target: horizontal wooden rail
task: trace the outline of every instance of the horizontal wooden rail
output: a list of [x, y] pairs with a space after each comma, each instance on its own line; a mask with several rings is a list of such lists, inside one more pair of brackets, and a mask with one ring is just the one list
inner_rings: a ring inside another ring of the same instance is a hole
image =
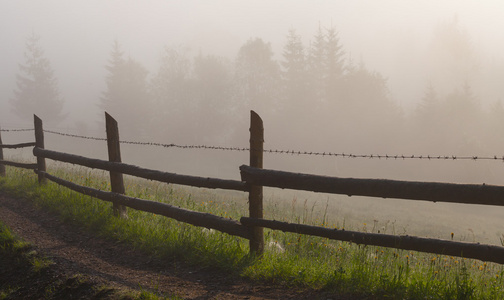
[[0, 144], [0, 148], [12, 149], [23, 148], [35, 146], [35, 142], [26, 142], [28, 143], [10, 144]]
[[80, 193], [106, 201], [115, 203], [138, 210], [157, 214], [197, 226], [215, 229], [228, 234], [241, 237], [247, 239], [251, 239], [251, 231], [248, 227], [241, 225], [238, 221], [217, 216], [212, 214], [193, 211], [173, 206], [168, 204], [152, 201], [131, 197], [116, 193], [103, 191], [79, 185], [62, 179], [41, 171], [35, 170], [36, 173], [42, 175], [46, 178], [58, 184]]
[[12, 166], [20, 168], [31, 169], [35, 169], [37, 168], [37, 164], [23, 163], [13, 162], [4, 160], [0, 160], [0, 165], [5, 165]]
[[250, 184], [281, 188], [338, 194], [388, 198], [431, 201], [436, 202], [445, 202], [489, 205], [504, 206], [504, 186], [467, 184], [463, 184], [428, 182], [417, 182], [379, 179], [360, 179], [331, 177], [287, 172], [254, 168], [244, 165], [240, 167], [242, 180]]
[[35, 147], [33, 150], [33, 154], [38, 157], [41, 157], [63, 162], [80, 165], [92, 168], [118, 172], [134, 176], [157, 181], [168, 183], [192, 186], [196, 187], [218, 189], [225, 189], [243, 191], [247, 191], [248, 187], [245, 183], [240, 181], [201, 177], [175, 174], [147, 169], [136, 166], [123, 163], [105, 161], [97, 159], [93, 159], [75, 155], [48, 150]]
[[281, 231], [323, 237], [331, 239], [350, 242], [358, 244], [370, 245], [431, 253], [477, 259], [484, 261], [494, 262], [504, 264], [504, 247], [474, 243], [468, 243], [410, 236], [400, 236], [372, 233], [364, 233], [352, 231], [333, 229], [307, 225], [290, 223], [271, 220], [258, 219], [242, 217], [239, 222], [246, 226], [259, 226]]

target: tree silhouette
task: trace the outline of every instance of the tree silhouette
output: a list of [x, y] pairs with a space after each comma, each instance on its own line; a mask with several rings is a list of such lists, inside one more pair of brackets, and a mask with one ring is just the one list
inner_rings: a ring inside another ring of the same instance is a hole
[[122, 74], [124, 69], [125, 63], [124, 54], [120, 48], [118, 41], [114, 41], [114, 42], [109, 63], [106, 67], [109, 74], [106, 79], [107, 89], [103, 94], [101, 98], [100, 108], [106, 111], [111, 109], [118, 104], [125, 95], [125, 88], [124, 90], [125, 83]]
[[273, 58], [273, 54], [270, 43], [265, 43], [261, 38], [255, 38], [247, 41], [240, 49], [235, 62], [235, 99], [240, 102], [247, 108], [253, 109], [262, 114], [273, 112], [278, 100], [278, 85], [280, 78], [280, 72], [278, 64]]
[[293, 117], [301, 117], [308, 107], [314, 104], [311, 98], [310, 100], [307, 71], [306, 59], [301, 38], [294, 29], [290, 29], [288, 33], [286, 42], [283, 51], [283, 61], [281, 62], [282, 70], [282, 78], [284, 89], [283, 91], [285, 100], [282, 110]]
[[137, 136], [143, 133], [147, 127], [149, 118], [150, 99], [147, 84], [147, 78], [148, 72], [141, 64], [132, 58], [124, 59], [119, 43], [115, 40], [109, 63], [106, 67], [109, 73], [107, 77], [107, 88], [102, 97], [100, 107], [115, 117], [121, 124], [126, 135]]
[[310, 44], [308, 51], [308, 61], [309, 83], [312, 93], [314, 97], [314, 101], [319, 103], [325, 101], [326, 93], [326, 79], [327, 75], [326, 68], [326, 42], [325, 35], [323, 31], [321, 26], [319, 24], [318, 30], [314, 37], [314, 40]]
[[152, 118], [154, 127], [158, 136], [162, 137], [166, 135], [173, 139], [182, 142], [188, 142], [184, 133], [177, 129], [181, 123], [187, 120], [185, 116], [190, 113], [191, 102], [193, 91], [191, 87], [191, 62], [186, 53], [188, 49], [174, 48], [166, 47], [160, 59], [159, 68], [157, 72], [150, 82], [150, 92], [152, 96], [154, 110]]
[[342, 80], [344, 73], [344, 62], [343, 57], [344, 53], [342, 49], [336, 29], [332, 27], [326, 30], [325, 55], [325, 59], [326, 75], [325, 79], [326, 93], [327, 101], [338, 101], [339, 99], [342, 82]]
[[472, 83], [478, 74], [479, 68], [479, 60], [470, 36], [467, 32], [455, 17], [451, 22], [440, 23], [435, 30], [429, 47], [427, 67], [429, 67], [429, 77], [433, 84], [441, 95], [446, 95], [466, 82]]
[[20, 71], [17, 77], [17, 87], [14, 91], [14, 96], [10, 101], [14, 113], [25, 120], [31, 120], [35, 113], [47, 123], [55, 125], [61, 122], [66, 117], [62, 113], [63, 105], [63, 101], [60, 97], [55, 76], [49, 61], [44, 55], [43, 49], [39, 46], [39, 37], [33, 33], [27, 40], [25, 54], [25, 64], [19, 64]]
[[195, 133], [196, 142], [215, 142], [219, 138], [224, 139], [232, 133], [234, 126], [229, 126], [234, 120], [235, 116], [230, 98], [231, 92], [231, 63], [222, 57], [210, 55], [204, 56], [200, 54], [194, 59], [192, 80], [194, 93], [191, 109], [189, 113], [196, 117], [190, 122], [196, 127]]

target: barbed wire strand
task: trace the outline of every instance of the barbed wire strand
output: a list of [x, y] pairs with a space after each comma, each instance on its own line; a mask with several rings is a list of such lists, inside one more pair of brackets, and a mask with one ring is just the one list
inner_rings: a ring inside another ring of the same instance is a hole
[[[420, 160], [484, 160], [504, 161], [504, 156], [467, 156], [445, 155], [394, 155], [360, 154], [325, 152], [304, 151], [288, 150], [265, 149], [264, 148], [263, 153], [281, 154], [300, 155], [319, 156], [326, 157], [357, 158], [393, 160], [411, 160], [415, 159]], [[124, 141], [120, 141], [121, 144], [125, 144], [145, 146], [152, 146], [168, 148], [191, 149], [224, 150], [222, 151], [250, 151], [250, 148], [244, 147], [230, 147], [203, 145], [188, 145], [168, 144], [153, 142]], [[106, 141], [106, 138], [93, 137], [87, 136], [64, 133], [50, 130], [44, 130], [44, 132], [57, 135], [69, 137], [100, 141]], [[1, 129], [1, 131], [32, 131], [35, 129]]]
[[32, 128], [30, 129], [0, 129], [0, 132], [19, 132], [30, 131], [34, 131], [34, 129]]

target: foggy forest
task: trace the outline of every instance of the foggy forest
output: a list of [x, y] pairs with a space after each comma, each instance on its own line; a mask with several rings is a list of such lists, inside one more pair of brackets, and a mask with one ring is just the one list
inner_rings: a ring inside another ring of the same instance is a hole
[[[336, 27], [318, 22], [309, 38], [301, 36], [294, 27], [287, 30], [282, 38], [282, 53], [274, 53], [270, 43], [259, 37], [248, 38], [233, 57], [203, 54], [182, 46], [164, 46], [155, 69], [149, 70], [126, 51], [118, 39], [110, 41], [108, 60], [103, 64], [107, 74], [103, 79], [105, 88], [101, 93], [96, 105], [99, 111], [106, 111], [115, 116], [121, 126], [121, 136], [126, 140], [158, 141], [183, 145], [202, 145], [240, 147], [247, 146], [248, 112], [252, 109], [259, 113], [266, 123], [267, 147], [271, 149], [381, 155], [411, 154], [415, 155], [482, 156], [497, 156], [504, 145], [500, 136], [504, 128], [504, 110], [500, 99], [482, 99], [474, 90], [486, 74], [479, 72], [482, 67], [471, 39], [457, 17], [435, 25], [429, 47], [430, 76], [423, 83], [423, 91], [417, 95], [417, 104], [407, 112], [402, 108], [400, 99], [392, 97], [387, 78], [378, 71], [370, 69], [363, 60], [357, 60], [348, 55]], [[10, 111], [24, 121], [29, 122], [34, 114], [39, 115], [49, 127], [65, 123], [79, 134], [86, 135], [96, 124], [74, 121], [67, 117], [64, 95], [59, 92], [58, 79], [40, 42], [44, 38], [33, 32], [25, 39], [24, 62], [20, 62], [12, 95], [9, 99]], [[460, 181], [481, 180], [481, 174], [456, 172], [453, 179]], [[334, 174], [334, 166], [330, 165], [319, 171]], [[488, 180], [494, 179], [484, 173]]]
[[[375, 155], [374, 159], [308, 155], [265, 153], [265, 168], [334, 176], [446, 182], [502, 184], [503, 173], [504, 125], [503, 87], [504, 63], [498, 35], [491, 30], [498, 16], [472, 18], [480, 6], [469, 1], [447, 1], [444, 6], [435, 1], [416, 3], [388, 1], [357, 1], [353, 3], [315, 1], [313, 9], [302, 2], [287, 8], [282, 0], [265, 9], [266, 2], [239, 4], [220, 0], [214, 6], [196, 1], [134, 5], [115, 1], [75, 5], [61, 2], [2, 4], [4, 17], [0, 32], [4, 47], [1, 58], [4, 65], [0, 80], [0, 128], [5, 129], [32, 128], [33, 113], [43, 119], [45, 129], [88, 137], [104, 137], [104, 114], [106, 110], [118, 121], [122, 140], [168, 144], [240, 148], [248, 147], [250, 109], [255, 111], [263, 118], [265, 129], [265, 148], [273, 150], [364, 155]], [[238, 165], [248, 163], [247, 152], [122, 146], [124, 162], [182, 174], [238, 179]], [[99, 158], [106, 157], [106, 148], [97, 141], [48, 135], [47, 148]], [[25, 142], [31, 135], [4, 133], [3, 142]], [[377, 156], [414, 155], [424, 159], [376, 158]], [[449, 159], [427, 159], [438, 155]], [[467, 157], [476, 159], [459, 160], [452, 157]], [[477, 23], [488, 27], [476, 28]]]

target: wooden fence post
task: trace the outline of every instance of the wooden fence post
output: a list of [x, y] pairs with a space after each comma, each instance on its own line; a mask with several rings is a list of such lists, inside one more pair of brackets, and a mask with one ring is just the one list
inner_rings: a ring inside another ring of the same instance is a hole
[[[116, 120], [110, 116], [107, 112], [105, 112], [106, 126], [107, 141], [109, 161], [114, 162], [121, 162], [121, 156], [120, 149], [118, 124]], [[123, 174], [118, 172], [114, 172], [110, 171], [110, 176], [111, 188], [112, 192], [121, 194], [125, 194], [125, 190], [123, 178]], [[126, 207], [113, 202], [113, 209], [114, 215], [121, 217], [127, 217]]]
[[[0, 176], [4, 177], [6, 174], [6, 170], [5, 165], [1, 164], [0, 165]], [[3, 149], [4, 148], [0, 147], [0, 160], [2, 160], [4, 159], [3, 154]], [[1, 131], [1, 127], [0, 130], [0, 145], [2, 145]]]
[[[38, 116], [34, 115], [34, 119], [35, 139], [35, 147], [43, 149], [45, 148], [44, 142], [44, 138], [43, 125], [42, 121]], [[45, 158], [41, 157], [37, 157], [37, 169], [40, 171], [46, 172], [46, 165]], [[45, 184], [47, 181], [43, 174], [39, 173], [38, 178], [39, 184]]]
[[[250, 136], [250, 167], [263, 168], [263, 153], [264, 133], [263, 122], [259, 115], [253, 111], [251, 111]], [[252, 218], [263, 219], [263, 187], [261, 186], [251, 185], [249, 193], [249, 216]], [[264, 252], [264, 231], [262, 227], [252, 227], [252, 238], [249, 244], [251, 254], [260, 255]]]

